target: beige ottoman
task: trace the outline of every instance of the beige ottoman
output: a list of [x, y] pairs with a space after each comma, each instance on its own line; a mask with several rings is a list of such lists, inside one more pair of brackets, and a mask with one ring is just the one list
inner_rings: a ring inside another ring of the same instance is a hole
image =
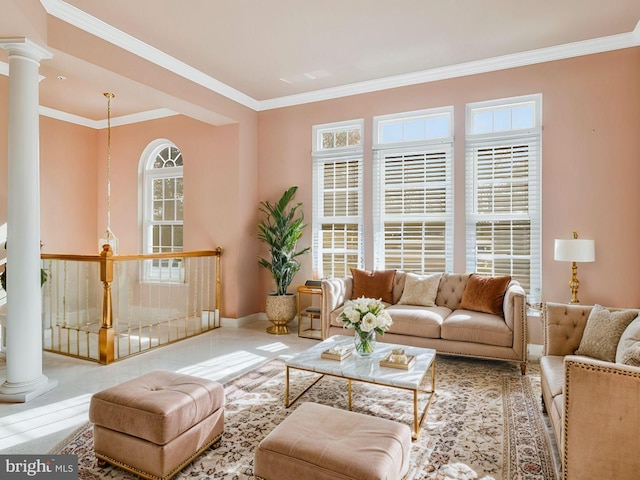
[[94, 424], [94, 449], [96, 457], [149, 479], [169, 479], [222, 437], [224, 422], [224, 389], [219, 383], [200, 378], [167, 371], [155, 371], [94, 394], [90, 403], [89, 418]]
[[408, 470], [411, 445], [411, 432], [409, 426], [389, 420], [313, 403], [304, 403], [260, 442], [254, 457], [254, 475], [267, 480], [326, 480], [347, 479], [370, 480], [398, 480], [405, 476]]

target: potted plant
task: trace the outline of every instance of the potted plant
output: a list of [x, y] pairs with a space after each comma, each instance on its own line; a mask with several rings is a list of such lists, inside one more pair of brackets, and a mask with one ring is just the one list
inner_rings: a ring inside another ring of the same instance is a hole
[[[6, 274], [7, 276], [6, 269], [6, 263], [5, 266], [3, 270], [0, 274], [0, 285], [5, 291], [6, 293]], [[41, 268], [40, 272], [41, 286], [46, 282], [48, 276], [47, 272], [43, 269]], [[7, 242], [5, 242], [4, 248], [7, 249]], [[42, 248], [42, 244], [41, 242], [41, 246]]]
[[269, 246], [270, 259], [260, 258], [258, 262], [270, 272], [275, 282], [276, 291], [267, 296], [266, 313], [269, 320], [273, 325], [266, 330], [273, 334], [281, 334], [290, 333], [287, 325], [296, 316], [296, 297], [287, 291], [295, 275], [300, 270], [300, 264], [297, 257], [309, 251], [310, 247], [297, 250], [297, 243], [301, 236], [305, 227], [303, 214], [300, 208], [303, 204], [299, 202], [290, 207], [290, 204], [297, 190], [298, 186], [292, 186], [284, 192], [281, 198], [275, 204], [268, 201], [260, 202], [260, 211], [262, 217], [258, 225], [259, 231], [258, 238]]

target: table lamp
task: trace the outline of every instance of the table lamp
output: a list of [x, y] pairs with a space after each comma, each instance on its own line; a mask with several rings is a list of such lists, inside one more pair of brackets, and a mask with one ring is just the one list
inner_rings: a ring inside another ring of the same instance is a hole
[[572, 277], [569, 286], [571, 290], [571, 304], [579, 304], [578, 295], [579, 282], [577, 276], [577, 262], [591, 262], [595, 261], [595, 245], [594, 240], [582, 239], [578, 239], [578, 235], [574, 230], [573, 235], [573, 239], [555, 239], [554, 260], [559, 261], [568, 261], [572, 262]]

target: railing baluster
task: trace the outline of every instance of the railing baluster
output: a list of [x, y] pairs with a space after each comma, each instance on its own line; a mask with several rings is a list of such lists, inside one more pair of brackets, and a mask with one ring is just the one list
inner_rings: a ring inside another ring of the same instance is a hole
[[[43, 254], [44, 266], [48, 274], [48, 281], [44, 291], [43, 311], [45, 315], [43, 322], [43, 349], [51, 351], [107, 363], [219, 327], [219, 316], [221, 289], [220, 257], [223, 250], [139, 255], [114, 255], [108, 247], [99, 255], [63, 255]], [[155, 261], [159, 266], [147, 265], [152, 268], [147, 272], [145, 262]]]

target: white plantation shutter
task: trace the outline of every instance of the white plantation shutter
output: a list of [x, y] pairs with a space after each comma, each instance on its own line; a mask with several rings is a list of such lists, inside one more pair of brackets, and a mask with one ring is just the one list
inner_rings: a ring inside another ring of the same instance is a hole
[[[378, 128], [379, 133], [374, 167], [374, 264], [376, 269], [396, 269], [419, 273], [434, 273], [452, 270], [453, 265], [452, 142], [450, 124], [452, 111], [440, 109], [436, 115], [428, 111], [417, 112], [414, 116], [403, 115], [396, 123], [403, 127], [412, 124], [427, 124], [427, 135], [417, 140], [413, 134], [410, 148], [402, 148], [399, 134], [392, 147], [384, 147], [383, 128]], [[445, 138], [427, 139], [429, 120], [435, 117], [439, 122], [445, 117], [447, 125], [443, 132]], [[397, 126], [390, 117], [378, 117], [385, 128]]]
[[[179, 149], [168, 140], [158, 139], [150, 144], [142, 155], [143, 166], [141, 187], [142, 211], [142, 244], [144, 253], [182, 252], [184, 243], [184, 207], [183, 157]], [[184, 282], [184, 268], [180, 259], [155, 259], [144, 262], [143, 279], [150, 282]]]
[[[541, 137], [539, 96], [535, 96], [523, 104], [531, 106], [532, 121], [523, 128], [505, 128], [513, 125], [504, 120], [500, 130], [474, 135], [473, 124], [468, 128], [466, 151], [466, 247], [467, 270], [483, 275], [510, 275], [519, 281], [532, 300], [539, 301], [541, 285], [541, 256], [540, 252], [541, 232]], [[467, 115], [468, 120], [474, 118], [474, 110], [479, 110], [486, 115], [500, 115], [502, 120], [507, 117], [510, 108], [524, 110], [522, 99], [515, 103], [502, 103], [489, 108], [475, 104]]]
[[362, 121], [339, 123], [314, 127], [313, 178], [313, 246], [312, 250], [314, 275], [318, 278], [349, 276], [351, 267], [362, 268], [363, 262], [363, 231], [362, 204], [363, 172], [361, 139]]

